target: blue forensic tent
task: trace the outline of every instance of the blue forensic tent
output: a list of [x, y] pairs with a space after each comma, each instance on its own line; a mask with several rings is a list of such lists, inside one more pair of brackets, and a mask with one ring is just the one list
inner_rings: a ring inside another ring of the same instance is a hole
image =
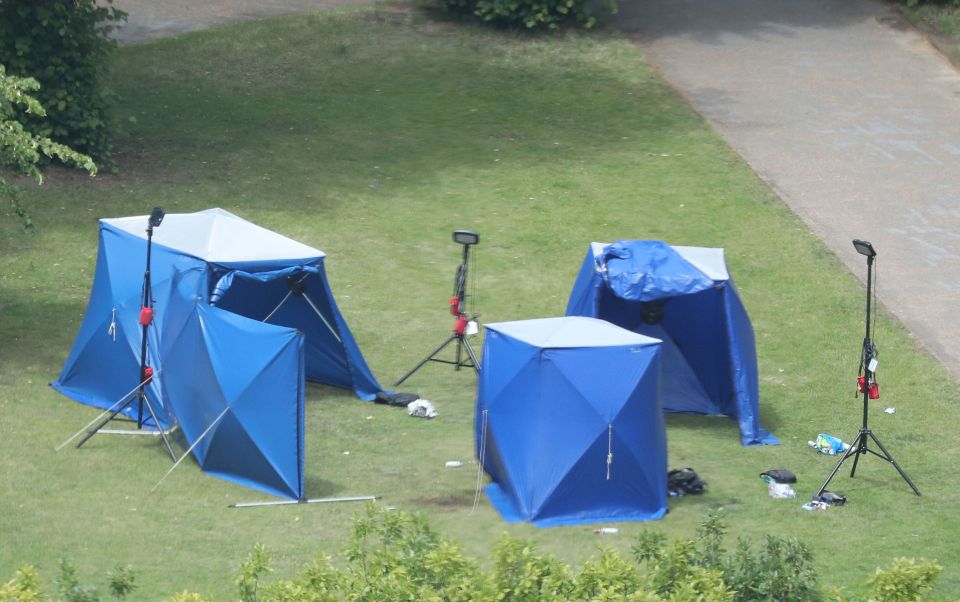
[[752, 325], [726, 267], [723, 249], [674, 246], [658, 241], [633, 241], [594, 243], [590, 246], [572, 290], [566, 312], [570, 316], [589, 316], [601, 318], [625, 328], [663, 341], [662, 403], [665, 411], [729, 416], [738, 422], [742, 445], [780, 444], [777, 438], [761, 427], [759, 417], [759, 395], [757, 361]]
[[[146, 393], [163, 429], [179, 423], [201, 467], [208, 472], [276, 495], [297, 499], [303, 497], [303, 446], [304, 380], [310, 380], [353, 389], [359, 397], [370, 401], [380, 389], [335, 303], [324, 269], [324, 253], [246, 221], [220, 208], [189, 214], [171, 214], [154, 230], [151, 269], [155, 316], [148, 333], [148, 363], [157, 373]], [[92, 292], [80, 330], [59, 378], [50, 385], [78, 402], [108, 409], [137, 386], [141, 337], [139, 318], [145, 261], [147, 216], [100, 220], [100, 244]], [[138, 410], [134, 403], [125, 412], [133, 418]]]
[[476, 406], [476, 454], [493, 482], [485, 488], [490, 501], [508, 521], [530, 521], [539, 526], [660, 519], [667, 511], [667, 462], [666, 437], [659, 397], [660, 342], [593, 318], [569, 317], [487, 324]]

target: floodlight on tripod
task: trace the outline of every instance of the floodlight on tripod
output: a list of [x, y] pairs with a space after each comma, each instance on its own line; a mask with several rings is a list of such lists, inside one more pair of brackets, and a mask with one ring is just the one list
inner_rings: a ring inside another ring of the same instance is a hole
[[[450, 364], [457, 370], [463, 367], [471, 367], [479, 374], [480, 362], [466, 337], [476, 334], [478, 330], [476, 315], [468, 317], [465, 304], [469, 269], [469, 253], [471, 246], [479, 243], [479, 233], [468, 230], [454, 230], [452, 236], [453, 241], [463, 246], [461, 263], [457, 268], [452, 295], [449, 300], [449, 311], [455, 318], [452, 334], [435, 349], [395, 383], [397, 387], [429, 361]], [[435, 357], [452, 342], [456, 342], [455, 359], [449, 360]]]
[[[891, 463], [917, 496], [922, 494], [878, 438], [868, 426], [868, 409], [870, 400], [880, 398], [879, 389], [875, 376], [875, 372], [878, 366], [878, 353], [871, 334], [871, 319], [876, 309], [876, 302], [871, 305], [873, 290], [873, 268], [877, 252], [869, 241], [854, 239], [853, 245], [857, 252], [867, 258], [867, 291], [865, 336], [861, 347], [860, 362], [857, 379], [857, 391], [862, 397], [862, 425], [850, 446], [845, 452], [830, 475], [823, 484], [814, 497], [818, 499], [823, 495], [826, 488], [845, 462], [852, 456], [853, 462], [850, 477], [854, 478], [861, 455], [871, 454]], [[879, 448], [879, 452], [869, 447], [870, 440]]]
[[[141, 307], [138, 320], [141, 330], [141, 339], [140, 356], [137, 385], [132, 391], [122, 398], [101, 415], [109, 414], [86, 434], [77, 444], [77, 449], [99, 432], [120, 434], [152, 434], [159, 433], [170, 456], [176, 462], [177, 458], [151, 404], [146, 393], [146, 388], [156, 375], [154, 369], [148, 365], [147, 358], [149, 328], [153, 324], [154, 314], [154, 304], [152, 296], [151, 267], [152, 240], [154, 228], [159, 227], [166, 215], [161, 207], [154, 207], [147, 220], [146, 266], [143, 277]], [[136, 430], [118, 431], [108, 431], [103, 428], [110, 422], [119, 418], [126, 409], [132, 405], [136, 400]], [[147, 420], [147, 413], [157, 431], [144, 431], [144, 425]], [[84, 428], [59, 447], [61, 447], [83, 432]]]

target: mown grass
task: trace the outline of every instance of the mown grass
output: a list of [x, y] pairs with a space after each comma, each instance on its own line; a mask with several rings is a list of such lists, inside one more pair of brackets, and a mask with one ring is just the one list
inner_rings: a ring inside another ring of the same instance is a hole
[[913, 25], [926, 35], [932, 44], [950, 60], [955, 66], [960, 65], [960, 6], [953, 3], [922, 3], [912, 7], [903, 7], [903, 12]]
[[[438, 23], [405, 8], [381, 7], [374, 10], [276, 19], [125, 48], [118, 53], [115, 76], [127, 130], [119, 144], [120, 173], [89, 178], [58, 172], [24, 197], [39, 231], [25, 236], [7, 211], [0, 221], [0, 463], [0, 577], [22, 563], [34, 563], [51, 579], [59, 556], [71, 556], [87, 578], [123, 562], [135, 565], [142, 599], [158, 599], [184, 588], [231, 600], [231, 575], [256, 541], [267, 545], [279, 575], [288, 576], [318, 551], [336, 552], [357, 509], [347, 504], [230, 510], [231, 502], [263, 498], [255, 492], [205, 475], [187, 462], [152, 495], [149, 491], [171, 464], [159, 443], [98, 436], [81, 450], [52, 451], [95, 413], [50, 391], [82, 317], [94, 267], [97, 218], [145, 213], [157, 203], [173, 213], [219, 206], [327, 252], [332, 288], [373, 370], [387, 386], [442, 340], [452, 324], [445, 307], [460, 254], [450, 230], [471, 227], [482, 235], [475, 253], [476, 308], [485, 322], [560, 315], [588, 242], [642, 237], [726, 249], [728, 263], [757, 330], [763, 423], [783, 440], [783, 446], [742, 449], [733, 421], [692, 416], [668, 417], [670, 466], [693, 466], [709, 483], [708, 495], [671, 500], [670, 515], [655, 524], [622, 524], [619, 536], [596, 539], [590, 527], [540, 529], [504, 523], [485, 501], [471, 514], [476, 474], [473, 459], [473, 374], [439, 365], [426, 366], [404, 386], [435, 402], [441, 415], [433, 421], [413, 420], [400, 410], [362, 403], [344, 391], [311, 385], [307, 413], [307, 491], [311, 497], [377, 494], [384, 505], [426, 512], [439, 529], [482, 557], [502, 531], [530, 538], [567, 561], [582, 560], [601, 542], [625, 551], [643, 528], [690, 536], [708, 508], [724, 506], [733, 535], [760, 538], [769, 533], [797, 536], [814, 548], [823, 583], [857, 589], [874, 568], [897, 556], [933, 557], [945, 566], [940, 591], [959, 593], [958, 493], [948, 472], [960, 456], [953, 427], [960, 417], [956, 384], [896, 323], [882, 315], [879, 326], [881, 402], [871, 406], [871, 425], [925, 494], [917, 499], [890, 466], [872, 457], [862, 461], [856, 480], [840, 475], [832, 488], [849, 495], [848, 506], [813, 515], [799, 508], [834, 465], [805, 446], [821, 430], [850, 439], [861, 422], [853, 385], [862, 330], [864, 291], [856, 280], [644, 62], [638, 51], [615, 34], [533, 38]], [[773, 467], [786, 467], [799, 475], [797, 501], [770, 500], [757, 473]], [[467, 462], [462, 469], [443, 468], [451, 458]]]

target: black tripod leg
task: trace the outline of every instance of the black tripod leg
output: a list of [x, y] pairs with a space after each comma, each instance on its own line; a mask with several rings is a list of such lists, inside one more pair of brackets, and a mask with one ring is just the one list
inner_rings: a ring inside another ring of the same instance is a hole
[[466, 342], [462, 334], [455, 333], [455, 337], [457, 338], [457, 343], [455, 357], [455, 361], [454, 366], [456, 371], [458, 371], [463, 363], [462, 360], [462, 356], [463, 346]]
[[846, 460], [848, 459], [850, 455], [855, 453], [858, 455], [860, 454], [854, 450], [859, 450], [860, 438], [862, 434], [860, 432], [854, 442], [845, 452], [831, 473], [816, 494], [816, 496], [821, 496]]
[[468, 340], [463, 339], [463, 343], [466, 349], [468, 354], [472, 361], [475, 371], [479, 376], [480, 365], [476, 355], [470, 344]]
[[917, 496], [921, 496], [921, 493], [908, 476], [902, 469], [896, 461], [879, 440], [872, 431], [869, 432], [870, 436], [885, 455], [883, 456], [894, 466], [901, 476], [911, 488]]
[[108, 423], [111, 421], [126, 408], [137, 398], [133, 397], [132, 398], [115, 410], [105, 419], [87, 433], [87, 435], [76, 444], [76, 448], [80, 448], [83, 444], [91, 438]]
[[167, 450], [174, 462], [177, 462], [178, 458], [176, 456], [162, 427], [159, 422], [150, 402], [144, 393], [141, 400], [145, 403], [148, 410], [153, 419], [155, 425], [159, 432]]
[[446, 347], [452, 341], [457, 338], [457, 334], [454, 333], [412, 369], [396, 382], [394, 386], [399, 386], [408, 378]]
[[864, 432], [861, 430], [857, 437], [855, 444], [851, 445], [851, 449], [855, 447], [857, 448], [856, 454], [851, 471], [850, 477], [854, 478], [860, 455], [863, 454], [868, 453], [867, 442]]

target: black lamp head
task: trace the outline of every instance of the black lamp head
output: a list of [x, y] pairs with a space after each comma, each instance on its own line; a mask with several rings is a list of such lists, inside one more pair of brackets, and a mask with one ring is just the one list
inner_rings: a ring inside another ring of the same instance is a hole
[[854, 239], [852, 242], [857, 252], [862, 255], [869, 257], [875, 257], [877, 254], [875, 250], [870, 242], [857, 239]]
[[455, 230], [453, 233], [453, 241], [466, 246], [478, 244], [479, 240], [479, 235], [477, 232], [466, 230]]
[[163, 209], [159, 207], [155, 207], [152, 211], [149, 217], [149, 225], [151, 228], [155, 227], [159, 227], [165, 216], [165, 213]]

